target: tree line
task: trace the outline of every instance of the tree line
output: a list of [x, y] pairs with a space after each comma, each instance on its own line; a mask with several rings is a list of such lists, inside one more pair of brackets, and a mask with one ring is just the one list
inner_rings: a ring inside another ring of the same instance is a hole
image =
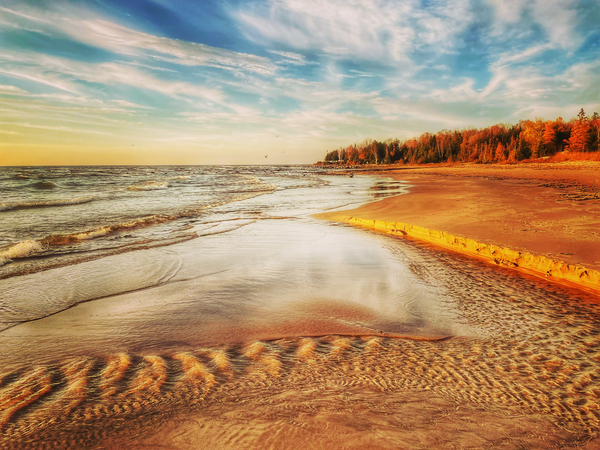
[[560, 116], [555, 120], [545, 121], [541, 119], [521, 121], [515, 125], [498, 124], [482, 129], [443, 130], [436, 133], [424, 133], [420, 136], [403, 141], [391, 139], [381, 142], [371, 139], [328, 152], [325, 157], [325, 163], [354, 164], [417, 164], [449, 162], [496, 163], [519, 161], [550, 156], [563, 151], [578, 152], [595, 152], [599, 151], [600, 131], [600, 118], [596, 111], [591, 117], [587, 117], [582, 107], [577, 117], [566, 122]]

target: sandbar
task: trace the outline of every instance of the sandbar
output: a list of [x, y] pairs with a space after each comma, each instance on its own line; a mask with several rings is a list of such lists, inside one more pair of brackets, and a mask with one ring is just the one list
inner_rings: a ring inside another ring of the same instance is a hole
[[321, 219], [347, 223], [393, 234], [399, 234], [501, 265], [600, 294], [600, 162], [564, 162], [560, 163], [531, 163], [515, 165], [468, 165], [413, 167], [388, 167], [384, 170], [377, 168], [376, 172], [360, 171], [364, 173], [374, 173], [410, 183], [409, 193], [387, 198], [350, 210], [323, 213], [314, 216]]

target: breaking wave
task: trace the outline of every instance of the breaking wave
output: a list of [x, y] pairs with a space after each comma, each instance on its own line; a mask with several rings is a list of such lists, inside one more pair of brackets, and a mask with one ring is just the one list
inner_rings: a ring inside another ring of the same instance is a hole
[[16, 180], [30, 179], [31, 178], [35, 177], [35, 175], [34, 174], [21, 173], [14, 175], [12, 178]]
[[[42, 243], [38, 241], [33, 240], [29, 240], [16, 243], [4, 248], [0, 253], [0, 260], [10, 260], [19, 258], [23, 258], [32, 256], [43, 251], [44, 247]], [[11, 261], [6, 261], [2, 265], [7, 263]]]
[[109, 224], [68, 234], [53, 234], [37, 240], [28, 240], [19, 242], [0, 249], [0, 258], [8, 259], [3, 264], [10, 262], [15, 259], [28, 258], [50, 250], [53, 248], [102, 237], [124, 231], [142, 228], [186, 218], [198, 216], [207, 210], [233, 202], [249, 199], [267, 193], [263, 191], [243, 194], [231, 197], [225, 200], [203, 205], [195, 208], [191, 208], [172, 214], [156, 214], [113, 224]]
[[165, 182], [152, 181], [149, 181], [134, 185], [132, 185], [126, 189], [133, 191], [138, 191], [157, 190], [166, 189], [169, 187], [169, 183], [165, 181]]
[[36, 189], [45, 190], [55, 189], [59, 186], [52, 182], [48, 181], [38, 181], [40, 182], [32, 183], [30, 186]]
[[46, 201], [26, 202], [0, 203], [0, 212], [3, 211], [18, 210], [36, 208], [52, 207], [65, 206], [76, 205], [90, 202], [94, 200], [94, 197], [89, 196], [85, 197], [69, 199], [51, 200]]

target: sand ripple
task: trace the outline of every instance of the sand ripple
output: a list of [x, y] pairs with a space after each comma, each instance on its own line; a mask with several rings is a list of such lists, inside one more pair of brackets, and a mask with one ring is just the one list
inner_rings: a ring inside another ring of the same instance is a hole
[[[596, 366], [600, 355], [600, 339], [581, 323], [574, 323], [565, 317], [566, 324], [574, 330], [568, 341], [549, 329], [535, 334], [526, 340], [478, 341], [459, 339], [433, 341], [373, 336], [328, 336], [255, 342], [242, 347], [236, 346], [160, 355], [116, 355], [105, 358], [81, 358], [4, 374], [0, 390], [2, 406], [0, 448], [92, 448], [122, 428], [124, 418], [131, 425], [162, 417], [166, 413], [196, 405], [195, 413], [218, 410], [220, 403], [236, 399], [250, 405], [272, 400], [274, 411], [299, 411], [306, 408], [293, 393], [319, 390], [326, 396], [328, 390], [359, 389], [363, 392], [397, 393], [428, 392], [457, 404], [469, 404], [488, 408], [496, 406], [508, 407], [523, 414], [546, 414], [558, 426], [572, 433], [590, 436], [597, 435], [600, 416], [600, 369]], [[244, 430], [237, 429], [238, 436], [226, 436], [231, 444], [244, 442]]]

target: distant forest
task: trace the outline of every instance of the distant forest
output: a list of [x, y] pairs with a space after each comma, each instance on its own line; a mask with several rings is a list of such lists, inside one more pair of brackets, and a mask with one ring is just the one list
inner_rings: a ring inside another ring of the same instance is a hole
[[541, 119], [521, 121], [515, 125], [500, 124], [481, 129], [443, 130], [436, 133], [424, 133], [418, 137], [406, 140], [391, 139], [381, 142], [370, 139], [328, 152], [324, 161], [329, 164], [418, 164], [448, 162], [497, 163], [507, 163], [552, 156], [557, 153], [565, 151], [582, 153], [599, 151], [600, 117], [595, 111], [590, 119], [582, 108], [577, 117], [567, 122], [560, 117], [555, 120], [545, 121]]

